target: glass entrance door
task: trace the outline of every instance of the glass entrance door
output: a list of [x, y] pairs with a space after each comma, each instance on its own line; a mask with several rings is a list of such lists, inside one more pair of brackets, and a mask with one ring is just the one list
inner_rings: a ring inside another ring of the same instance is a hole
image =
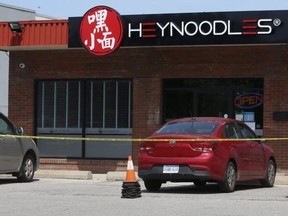
[[232, 107], [230, 106], [229, 108], [230, 103], [229, 98], [229, 93], [224, 91], [220, 92], [219, 92], [211, 90], [208, 92], [197, 92], [195, 95], [195, 115], [201, 117], [222, 117], [226, 114], [231, 117], [232, 113], [231, 112]]
[[169, 120], [177, 118], [194, 116], [196, 117], [200, 116], [215, 117], [224, 117], [225, 113], [230, 118], [234, 118], [239, 119], [240, 114], [245, 122], [244, 117], [250, 116], [254, 116], [253, 120], [255, 124], [256, 129], [263, 129], [263, 85], [264, 83], [262, 78], [238, 78], [232, 79], [228, 78], [220, 79], [194, 79], [164, 79], [163, 84], [163, 122], [167, 122]]
[[206, 91], [201, 91], [197, 90], [193, 91], [182, 90], [167, 91], [165, 99], [166, 116], [165, 121], [177, 118], [188, 117], [193, 117], [191, 116], [200, 117], [224, 117], [225, 113], [230, 117], [233, 115], [232, 110], [232, 106], [230, 92], [224, 91], [219, 91], [214, 89], [210, 89]]
[[166, 92], [165, 101], [165, 112], [166, 114], [165, 121], [168, 121], [177, 118], [190, 117], [195, 116], [193, 112], [194, 107], [193, 98], [193, 93], [192, 91], [174, 90], [172, 91], [168, 91]]

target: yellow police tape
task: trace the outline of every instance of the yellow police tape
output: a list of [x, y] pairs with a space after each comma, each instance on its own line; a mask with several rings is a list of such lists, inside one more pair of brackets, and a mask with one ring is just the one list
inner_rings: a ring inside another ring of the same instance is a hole
[[214, 138], [206, 138], [186, 139], [172, 139], [174, 138], [168, 139], [159, 139], [139, 138], [99, 138], [75, 137], [65, 137], [45, 136], [36, 136], [16, 135], [6, 135], [0, 134], [0, 138], [19, 138], [36, 139], [57, 140], [66, 140], [81, 141], [85, 140], [86, 141], [102, 141], [123, 142], [142, 142], [149, 141], [153, 142], [158, 141], [167, 142], [171, 141], [180, 142], [189, 141], [193, 142], [200, 141], [248, 141], [284, 141], [288, 140], [288, 138], [248, 138], [238, 139], [234, 138], [232, 139], [224, 138], [226, 139]]

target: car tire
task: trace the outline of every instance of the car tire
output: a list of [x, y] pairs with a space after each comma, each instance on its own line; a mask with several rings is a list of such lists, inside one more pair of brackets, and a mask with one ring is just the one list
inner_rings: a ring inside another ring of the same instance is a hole
[[157, 180], [144, 180], [144, 184], [146, 189], [149, 191], [153, 192], [157, 191], [161, 188], [162, 182]]
[[269, 160], [267, 167], [265, 179], [264, 179], [260, 181], [262, 186], [265, 187], [273, 187], [274, 185], [276, 174], [276, 166], [274, 161], [273, 160]]
[[26, 155], [23, 160], [22, 165], [18, 174], [18, 175], [17, 179], [22, 182], [30, 182], [32, 181], [34, 176], [35, 168], [34, 158], [30, 155]]
[[236, 178], [237, 174], [235, 166], [233, 162], [229, 161], [228, 165], [227, 166], [225, 171], [224, 180], [221, 182], [219, 182], [220, 189], [224, 192], [229, 193], [229, 192], [233, 192], [235, 188], [236, 182]]

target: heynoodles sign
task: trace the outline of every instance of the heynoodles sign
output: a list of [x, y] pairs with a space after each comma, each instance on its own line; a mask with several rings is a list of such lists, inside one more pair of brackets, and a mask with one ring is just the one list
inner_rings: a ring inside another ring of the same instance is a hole
[[233, 31], [231, 26], [235, 26], [231, 20], [225, 20], [203, 21], [199, 23], [194, 21], [190, 21], [186, 22], [182, 21], [177, 23], [173, 22], [168, 22], [163, 24], [158, 22], [149, 22], [139, 23], [139, 25], [133, 28], [131, 23], [128, 24], [128, 38], [137, 37], [144, 37], [148, 38], [157, 37], [172, 37], [176, 35], [187, 36], [194, 36], [198, 34], [204, 36], [211, 35], [216, 36], [227, 35], [231, 36], [236, 35], [265, 35], [272, 34], [273, 28], [280, 26], [282, 20], [278, 19], [273, 20], [271, 19], [252, 19], [250, 20], [242, 20], [243, 24], [240, 26], [238, 31]]
[[[79, 17], [75, 17], [69, 18], [69, 36], [68, 47], [74, 48], [83, 46], [89, 50], [98, 46], [100, 50], [96, 51], [97, 54], [106, 54], [104, 50], [110, 53], [111, 49], [104, 47], [110, 45], [108, 39], [113, 36], [115, 39], [115, 48], [121, 44], [122, 47], [137, 46], [152, 46], [213, 45], [248, 44], [261, 44], [288, 43], [288, 11], [271, 11], [237, 12], [201, 13], [167, 14], [135, 15], [125, 15], [120, 17], [117, 12], [110, 8], [104, 6], [92, 8], [83, 18]], [[97, 27], [99, 23], [104, 24], [103, 28]], [[123, 28], [123, 36], [121, 33], [121, 24]], [[81, 37], [79, 40], [79, 29]]]
[[285, 25], [288, 23], [288, 11], [258, 11], [256, 12], [226, 12], [216, 13], [174, 14], [150, 15], [144, 15], [140, 17], [136, 15], [132, 16], [123, 16], [122, 18], [125, 24], [124, 29], [123, 46], [134, 46], [189, 45], [219, 45], [242, 44], [255, 44], [284, 43], [288, 42], [288, 26]]

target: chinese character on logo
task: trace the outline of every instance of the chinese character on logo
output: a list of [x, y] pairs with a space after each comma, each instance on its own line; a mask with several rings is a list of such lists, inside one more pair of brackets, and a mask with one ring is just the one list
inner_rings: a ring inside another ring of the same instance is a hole
[[104, 32], [103, 34], [104, 38], [101, 40], [102, 39], [97, 39], [98, 42], [101, 43], [102, 49], [108, 48], [113, 49], [115, 44], [115, 38], [111, 37], [111, 38], [105, 36], [110, 35], [111, 35], [111, 32]]
[[97, 32], [101, 32], [99, 31], [103, 32], [105, 28], [106, 33], [108, 30], [109, 32], [109, 30], [105, 22], [105, 21], [107, 17], [107, 10], [99, 10], [101, 11], [97, 11], [95, 14], [97, 24], [95, 28], [96, 30], [97, 28]]

